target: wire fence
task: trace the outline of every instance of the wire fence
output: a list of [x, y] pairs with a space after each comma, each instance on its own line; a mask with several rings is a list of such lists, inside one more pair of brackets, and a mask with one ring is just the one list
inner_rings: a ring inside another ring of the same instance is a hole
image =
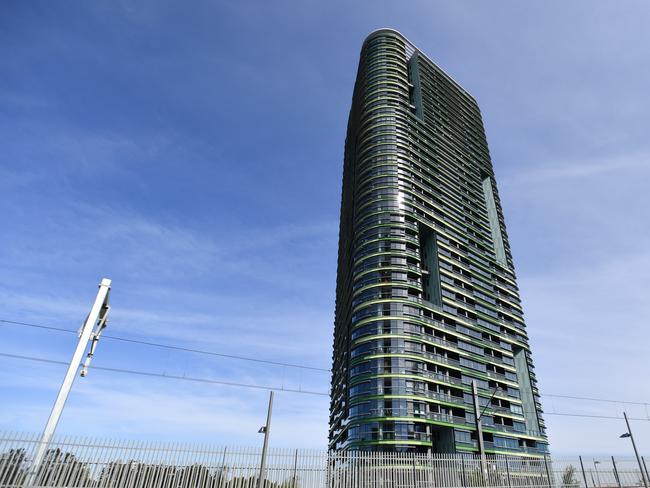
[[482, 487], [517, 488], [615, 488], [644, 486], [642, 474], [635, 459], [526, 458], [518, 456], [488, 456], [483, 460], [470, 454], [432, 454], [365, 452], [332, 452], [298, 449], [269, 449], [263, 483], [259, 483], [260, 475], [261, 449], [176, 444], [156, 442], [102, 440], [74, 437], [59, 437], [51, 441], [39, 466], [34, 465], [34, 455], [40, 443], [40, 435], [19, 433], [0, 433], [0, 488], [28, 487], [119, 488], [410, 488], [440, 487], [445, 488], [478, 488]]

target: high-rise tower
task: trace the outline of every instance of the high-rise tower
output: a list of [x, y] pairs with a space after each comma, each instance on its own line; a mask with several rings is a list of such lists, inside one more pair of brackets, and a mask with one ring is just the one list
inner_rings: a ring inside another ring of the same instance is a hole
[[477, 384], [486, 453], [537, 455], [547, 452], [547, 439], [507, 235], [481, 117], [476, 100], [398, 32], [384, 28], [371, 34], [363, 43], [349, 118], [345, 150], [339, 245], [330, 421], [330, 448], [447, 452], [470, 452], [478, 450], [471, 382]]

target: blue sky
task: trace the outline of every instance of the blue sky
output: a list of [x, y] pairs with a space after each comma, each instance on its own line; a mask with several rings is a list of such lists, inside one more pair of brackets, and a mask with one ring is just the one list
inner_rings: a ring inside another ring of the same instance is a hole
[[[360, 46], [368, 32], [387, 25], [401, 31], [476, 97], [481, 106], [514, 255], [542, 393], [650, 401], [648, 356], [650, 307], [649, 159], [650, 7], [645, 1], [600, 2], [434, 1], [317, 2], [307, 1], [137, 2], [3, 2], [0, 6], [0, 209], [0, 318], [76, 329], [86, 315], [101, 277], [113, 279], [111, 322], [107, 334], [326, 368], [330, 365], [343, 140]], [[59, 428], [64, 434], [258, 445], [267, 392], [95, 371], [76, 383]], [[327, 392], [329, 374], [150, 348], [105, 339], [100, 342], [94, 365]], [[0, 358], [0, 430], [41, 430], [63, 374], [62, 367]], [[328, 397], [278, 393], [271, 446], [325, 447]], [[631, 454], [620, 421], [547, 415], [552, 451], [558, 454], [596, 453]], [[74, 347], [74, 336], [0, 324], [0, 351], [67, 361]], [[650, 407], [550, 399], [545, 397], [546, 411], [618, 416], [625, 407], [632, 416], [648, 418]], [[650, 453], [650, 421], [633, 422], [641, 449]]]

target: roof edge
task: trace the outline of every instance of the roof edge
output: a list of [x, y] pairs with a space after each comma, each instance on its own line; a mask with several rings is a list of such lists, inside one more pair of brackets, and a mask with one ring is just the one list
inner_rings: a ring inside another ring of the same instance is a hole
[[371, 39], [381, 33], [387, 33], [396, 34], [400, 37], [407, 43], [417, 52], [424, 57], [435, 66], [456, 86], [473, 100], [478, 107], [478, 101], [458, 82], [443, 69], [429, 56], [416, 46], [412, 41], [399, 31], [396, 29], [388, 27], [382, 27], [374, 30], [367, 35], [363, 42], [362, 47]]

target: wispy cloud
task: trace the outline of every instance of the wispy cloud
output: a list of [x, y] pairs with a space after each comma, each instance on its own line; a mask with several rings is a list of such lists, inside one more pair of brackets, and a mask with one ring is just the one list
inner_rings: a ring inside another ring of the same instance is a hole
[[[264, 422], [268, 392], [215, 385], [196, 384], [175, 380], [157, 378], [145, 379], [130, 375], [115, 375], [94, 369], [86, 379], [77, 379], [60, 425], [60, 431], [72, 435], [87, 435], [89, 425], [93, 425], [93, 435], [107, 437], [142, 438], [181, 441], [206, 442], [223, 445], [231, 444], [235, 438], [239, 444], [256, 445], [260, 440], [257, 430]], [[276, 396], [272, 446], [324, 448], [326, 438], [327, 402], [318, 397], [280, 392]], [[0, 384], [5, 391], [11, 392], [17, 389], [30, 392], [29, 397], [14, 397], [11, 402], [4, 402], [0, 405], [1, 427], [17, 430], [37, 430], [45, 421], [56, 391], [55, 384], [43, 380], [43, 367], [21, 364], [21, 379], [17, 379], [16, 372], [20, 370], [14, 365], [0, 372]], [[278, 379], [267, 373], [263, 375], [270, 384], [277, 384]], [[230, 379], [251, 382], [252, 378], [244, 376]], [[295, 435], [296, 428], [302, 434], [298, 439]], [[4, 366], [11, 365], [0, 359]]]
[[[124, 209], [119, 210], [105, 205], [72, 204], [62, 201], [55, 208], [49, 209], [44, 224], [49, 231], [47, 239], [31, 240], [44, 229], [29, 229], [24, 236], [18, 236], [4, 251], [5, 263], [14, 265], [21, 263], [27, 266], [60, 265], [69, 260], [95, 262], [100, 255], [112, 255], [113, 261], [108, 267], [114, 271], [125, 272], [140, 277], [150, 276], [152, 280], [189, 274], [197, 275], [216, 274], [243, 274], [257, 280], [279, 283], [283, 282], [283, 274], [290, 273], [297, 279], [299, 273], [291, 269], [291, 263], [273, 263], [271, 253], [281, 251], [283, 259], [296, 260], [306, 259], [305, 256], [284, 254], [283, 246], [291, 246], [298, 243], [302, 246], [314, 246], [314, 253], [324, 237], [332, 240], [336, 228], [333, 222], [260, 226], [253, 229], [242, 228], [224, 229], [224, 234], [202, 233], [193, 228], [185, 227], [142, 216]], [[39, 210], [16, 208], [17, 216], [28, 217], [30, 212]], [[20, 247], [20, 237], [31, 239], [30, 248]]]
[[[0, 16], [0, 51], [5, 75], [0, 80], [0, 213], [4, 217], [0, 242], [0, 313], [20, 320], [75, 327], [85, 315], [99, 277], [114, 278], [111, 333], [294, 362], [330, 365], [342, 148], [360, 42], [374, 27], [395, 25], [458, 79], [480, 101], [518, 272], [542, 391], [580, 391], [595, 396], [642, 397], [648, 390], [643, 352], [647, 329], [648, 225], [648, 73], [638, 61], [648, 57], [647, 5], [641, 0], [625, 6], [555, 0], [532, 6], [509, 0], [497, 6], [472, 2], [417, 2], [407, 11], [397, 2], [356, 3], [335, 1], [296, 8], [296, 2], [213, 2], [187, 8], [170, 3], [86, 5], [72, 15], [65, 9], [14, 1], [9, 15]], [[76, 387], [62, 430], [102, 435], [125, 418], [132, 436], [157, 437], [168, 422], [174, 438], [184, 437], [183, 421], [188, 422], [187, 438], [202, 439], [198, 424], [244, 443], [258, 442], [256, 414], [264, 412], [265, 397], [164, 381], [131, 382], [132, 378], [98, 373]], [[299, 383], [301, 375], [221, 361], [102, 341], [96, 363], [219, 377]], [[33, 368], [7, 359], [1, 369], [0, 426], [39, 431], [61, 377], [58, 368]], [[552, 448], [577, 451], [593, 445], [604, 451], [629, 452], [615, 443], [620, 424], [549, 416]], [[278, 416], [296, 414], [294, 428], [288, 415], [280, 433], [294, 433], [289, 445], [324, 437], [327, 401], [304, 405], [299, 400], [279, 403]], [[71, 340], [54, 335], [0, 327], [0, 347], [58, 358], [70, 357]], [[596, 406], [558, 405], [557, 409], [596, 412]], [[227, 419], [210, 410], [228, 411], [229, 402], [242, 412]], [[338, 35], [317, 35], [325, 24]], [[100, 424], [90, 411], [94, 409], [109, 420]], [[650, 432], [639, 430], [639, 444], [650, 438]]]
[[569, 160], [561, 163], [553, 162], [541, 167], [530, 167], [523, 171], [504, 175], [499, 181], [499, 186], [511, 192], [511, 187], [524, 184], [528, 185], [533, 184], [547, 185], [567, 182], [577, 179], [586, 179], [594, 177], [611, 177], [613, 173], [619, 178], [623, 175], [633, 175], [650, 171], [650, 154], [646, 153], [614, 156], [610, 158], [598, 158], [590, 160]]
[[[650, 286], [645, 278], [645, 270], [650, 269], [650, 252], [630, 255], [611, 253], [610, 258], [599, 263], [577, 263], [569, 267], [541, 270], [533, 274], [520, 276], [520, 284], [541, 393], [556, 393], [579, 396], [649, 402], [650, 383], [645, 369], [647, 349], [646, 345], [650, 340], [650, 329], [642, 325], [646, 317], [650, 317], [650, 307], [646, 299], [650, 292]], [[542, 397], [545, 410], [552, 414], [546, 417], [552, 442], [561, 446], [561, 453], [578, 452], [606, 453], [621, 450], [623, 446], [612, 446], [611, 441], [623, 427], [622, 421], [602, 419], [597, 423], [604, 435], [592, 436], [588, 433], [590, 422], [574, 417], [553, 416], [554, 412], [593, 415], [620, 416], [625, 409], [635, 417], [647, 418], [648, 410], [636, 405], [589, 402]], [[647, 436], [650, 432], [650, 423], [639, 422], [634, 427]], [[589, 437], [588, 446], [582, 441]], [[576, 437], [576, 432], [584, 432]]]

